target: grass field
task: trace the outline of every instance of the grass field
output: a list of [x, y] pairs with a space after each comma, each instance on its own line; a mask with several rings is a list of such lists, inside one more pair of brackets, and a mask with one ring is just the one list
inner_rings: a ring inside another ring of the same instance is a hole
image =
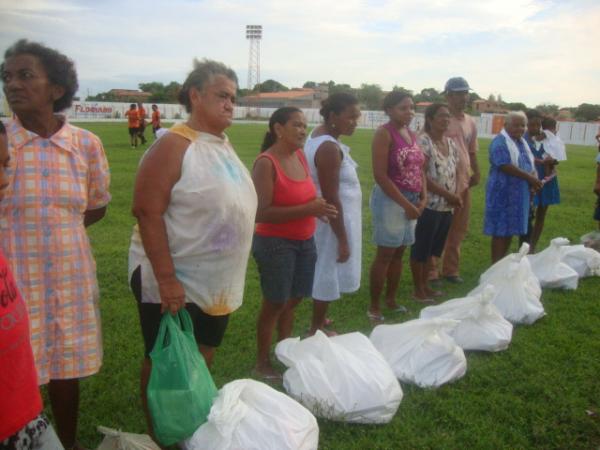
[[[462, 380], [430, 391], [403, 384], [405, 396], [393, 421], [385, 426], [350, 425], [320, 420], [320, 449], [471, 448], [544, 448], [583, 449], [600, 448], [600, 278], [582, 280], [577, 291], [544, 291], [542, 298], [548, 315], [532, 326], [516, 326], [509, 350], [495, 354], [471, 352], [467, 354], [468, 372]], [[105, 357], [101, 373], [82, 382], [80, 437], [83, 444], [94, 447], [101, 437], [94, 430], [98, 424], [133, 432], [144, 432], [145, 426], [139, 401], [138, 376], [143, 348], [134, 300], [127, 287], [127, 254], [133, 218], [130, 213], [133, 179], [142, 151], [129, 148], [126, 126], [122, 124], [85, 123], [80, 125], [99, 135], [105, 145], [112, 172], [112, 201], [105, 219], [91, 228], [90, 234], [97, 263], [101, 294]], [[556, 236], [565, 236], [578, 244], [579, 237], [596, 226], [591, 217], [593, 210], [594, 148], [569, 146], [569, 161], [559, 164], [562, 205], [550, 207], [540, 249]], [[370, 160], [371, 130], [357, 130], [354, 136], [343, 141], [349, 144], [358, 163], [363, 193], [363, 284], [359, 291], [332, 305], [330, 315], [338, 332], [362, 331], [367, 334], [372, 330], [365, 314], [368, 302], [368, 271], [373, 255], [368, 197], [373, 183]], [[223, 346], [219, 349], [212, 372], [217, 386], [249, 375], [255, 358], [255, 321], [261, 297], [256, 268], [252, 260], [248, 269], [244, 305], [232, 315]], [[449, 298], [462, 296], [475, 286], [479, 275], [489, 264], [489, 239], [482, 234], [482, 221], [488, 140], [481, 139], [479, 158], [483, 176], [482, 184], [473, 190], [473, 210], [470, 231], [463, 247], [462, 274], [466, 282], [459, 286], [446, 286]], [[235, 124], [227, 133], [243, 161], [250, 165], [256, 154], [265, 129], [264, 125]], [[404, 272], [398, 300], [409, 307], [411, 314], [388, 317], [390, 324], [417, 317], [421, 306], [409, 300], [411, 289], [410, 272]], [[309, 325], [311, 302], [306, 300], [299, 307], [295, 328], [295, 335], [303, 334]]]

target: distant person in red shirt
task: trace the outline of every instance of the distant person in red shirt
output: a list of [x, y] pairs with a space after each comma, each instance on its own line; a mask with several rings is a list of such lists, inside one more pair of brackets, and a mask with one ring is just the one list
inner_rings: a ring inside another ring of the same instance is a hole
[[139, 126], [138, 131], [138, 135], [141, 141], [141, 145], [146, 143], [146, 139], [144, 135], [146, 125], [146, 121], [147, 115], [142, 103], [138, 103]]
[[133, 148], [137, 147], [138, 143], [138, 136], [140, 124], [139, 115], [136, 104], [132, 103], [129, 110], [124, 114], [128, 119], [128, 131], [129, 131], [131, 147]]
[[160, 112], [156, 104], [153, 104], [151, 108], [152, 108], [152, 114], [151, 118], [152, 126], [152, 130], [155, 137], [156, 139], [156, 134], [157, 130], [161, 128], [160, 116]]
[[[0, 401], [0, 449], [28, 449], [51, 450], [64, 449], [48, 420], [42, 413], [43, 408], [30, 341], [28, 313], [25, 304], [18, 290], [7, 260], [0, 249]], [[9, 164], [9, 155], [5, 126], [0, 121], [0, 202], [8, 185], [8, 178], [5, 172]]]

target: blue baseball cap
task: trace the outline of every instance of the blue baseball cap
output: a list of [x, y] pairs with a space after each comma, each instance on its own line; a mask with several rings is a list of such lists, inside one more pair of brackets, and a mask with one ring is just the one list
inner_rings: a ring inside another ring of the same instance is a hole
[[466, 92], [472, 90], [466, 80], [462, 77], [453, 77], [448, 80], [445, 85], [444, 91], [445, 93], [452, 92]]

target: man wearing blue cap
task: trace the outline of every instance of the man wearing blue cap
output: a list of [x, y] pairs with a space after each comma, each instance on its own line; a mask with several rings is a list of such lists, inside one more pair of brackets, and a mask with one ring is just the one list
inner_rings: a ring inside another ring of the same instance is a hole
[[[468, 229], [471, 201], [471, 197], [469, 188], [478, 184], [480, 179], [480, 173], [477, 158], [478, 145], [477, 138], [477, 128], [473, 118], [464, 112], [468, 103], [470, 87], [463, 77], [452, 77], [446, 83], [444, 91], [451, 116], [449, 125], [445, 136], [452, 138], [457, 145], [459, 155], [456, 178], [457, 190], [463, 205], [454, 209], [452, 221], [445, 245], [442, 260], [442, 277], [450, 282], [459, 283], [463, 281], [460, 275], [459, 268], [461, 243], [464, 239]], [[433, 280], [440, 279], [436, 263], [430, 271], [429, 279]]]

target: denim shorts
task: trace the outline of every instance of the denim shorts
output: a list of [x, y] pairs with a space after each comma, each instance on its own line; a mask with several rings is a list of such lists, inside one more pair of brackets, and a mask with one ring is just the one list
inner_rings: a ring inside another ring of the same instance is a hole
[[[386, 195], [380, 187], [376, 184], [372, 191], [370, 199], [370, 206], [372, 214], [373, 234], [373, 242], [378, 246], [396, 248], [403, 246], [409, 246], [413, 244], [415, 240], [415, 233], [416, 219], [412, 220], [407, 219], [404, 209], [398, 204]], [[412, 204], [417, 204], [420, 197], [420, 193], [402, 190], [400, 191]]]
[[264, 299], [273, 303], [284, 303], [289, 300], [311, 296], [317, 255], [313, 236], [306, 240], [297, 240], [254, 234], [252, 253], [259, 271], [261, 287]]

